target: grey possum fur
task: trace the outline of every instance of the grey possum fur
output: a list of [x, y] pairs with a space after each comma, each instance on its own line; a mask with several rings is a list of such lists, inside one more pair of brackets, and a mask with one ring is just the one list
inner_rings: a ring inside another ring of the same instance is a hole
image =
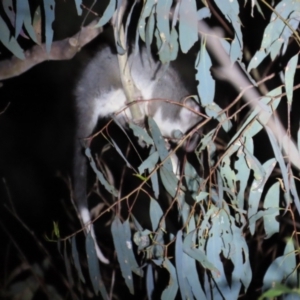
[[[74, 197], [84, 225], [89, 224], [91, 220], [87, 204], [86, 186], [87, 162], [85, 157], [82, 152], [81, 140], [91, 135], [97, 124], [99, 118], [106, 118], [121, 110], [127, 106], [127, 101], [121, 81], [117, 55], [112, 52], [110, 47], [107, 46], [102, 49], [91, 61], [84, 70], [75, 90], [77, 109], [77, 125], [75, 146], [74, 169], [73, 175]], [[171, 66], [165, 67], [160, 62], [156, 62], [151, 56], [149, 58], [144, 48], [140, 53], [136, 55], [132, 54], [128, 56], [128, 65], [130, 69], [131, 75], [137, 89], [139, 90], [142, 100], [161, 99], [161, 101], [140, 101], [139, 104], [143, 117], [150, 116], [155, 120], [163, 136], [167, 138], [175, 138], [174, 134], [177, 129], [184, 134], [201, 120], [200, 114], [194, 113], [200, 111], [198, 104], [194, 101], [186, 98], [191, 94], [186, 88], [176, 70]], [[128, 121], [132, 120], [131, 114], [129, 108], [127, 108], [115, 116], [123, 126]], [[108, 263], [108, 261], [101, 252], [96, 243], [97, 256], [103, 263]], [[195, 111], [195, 112], [181, 106], [163, 101], [163, 99], [181, 103]], [[192, 142], [189, 150], [194, 150], [198, 140], [196, 137]], [[86, 228], [87, 231], [91, 230], [91, 234], [96, 242], [93, 226], [91, 225]]]

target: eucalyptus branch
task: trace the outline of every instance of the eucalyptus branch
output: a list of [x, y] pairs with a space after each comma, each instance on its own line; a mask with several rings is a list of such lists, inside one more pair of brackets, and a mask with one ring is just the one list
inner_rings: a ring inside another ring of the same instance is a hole
[[96, 28], [97, 21], [95, 20], [87, 26], [82, 28], [80, 31], [70, 38], [68, 38], [58, 41], [52, 42], [50, 53], [47, 53], [45, 44], [32, 46], [34, 47], [25, 51], [25, 55], [26, 59], [22, 60], [14, 56], [9, 59], [0, 61], [0, 80], [3, 80], [17, 76], [18, 76], [27, 71], [36, 65], [45, 61], [50, 60], [68, 60], [74, 57], [77, 52], [86, 44], [92, 40], [104, 30], [101, 28]]
[[[127, 1], [123, 1], [120, 10], [115, 12], [113, 24], [114, 28], [115, 41], [121, 41], [121, 45], [125, 51], [122, 55], [118, 53], [118, 60], [119, 64], [120, 76], [122, 83], [125, 95], [128, 103], [130, 103], [137, 99], [141, 99], [141, 93], [136, 86], [131, 76], [130, 67], [128, 63], [127, 45], [127, 41], [125, 40], [124, 27], [122, 21], [127, 4]], [[143, 115], [139, 105], [130, 105], [130, 112], [135, 123], [138, 123], [143, 120]]]

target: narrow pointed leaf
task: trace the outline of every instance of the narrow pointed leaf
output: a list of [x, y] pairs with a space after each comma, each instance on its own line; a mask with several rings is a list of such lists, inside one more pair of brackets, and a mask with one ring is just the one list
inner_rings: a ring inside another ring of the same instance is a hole
[[106, 289], [102, 280], [100, 271], [98, 258], [96, 252], [94, 240], [91, 234], [91, 231], [89, 231], [86, 237], [86, 250], [88, 266], [89, 273], [93, 288], [96, 295], [100, 292], [103, 299], [109, 299]]
[[[129, 259], [127, 249], [127, 240], [125, 235], [124, 237], [123, 227], [121, 222], [117, 216], [116, 216], [111, 226], [112, 236], [113, 236], [113, 240], [121, 270], [123, 278], [125, 279], [125, 282], [131, 294], [134, 294], [133, 277], [131, 269], [129, 263]], [[131, 247], [132, 249], [132, 244]]]
[[79, 258], [79, 255], [77, 250], [76, 241], [76, 236], [73, 236], [71, 242], [72, 250], [72, 254], [75, 267], [78, 273], [79, 277], [83, 283], [85, 283], [85, 279], [83, 275]]

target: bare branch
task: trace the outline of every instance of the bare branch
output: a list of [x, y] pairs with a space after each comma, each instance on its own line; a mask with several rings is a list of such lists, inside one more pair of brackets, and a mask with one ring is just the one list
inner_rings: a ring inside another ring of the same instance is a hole
[[30, 50], [25, 51], [25, 55], [26, 59], [22, 60], [14, 56], [6, 60], [0, 61], [0, 80], [2, 80], [18, 76], [38, 64], [47, 60], [68, 60], [74, 57], [77, 52], [86, 44], [92, 40], [104, 30], [101, 28], [96, 28], [97, 21], [92, 21], [88, 26], [84, 27], [77, 33], [72, 37], [60, 41], [56, 41], [52, 43], [50, 53], [47, 53], [45, 44], [33, 46]]

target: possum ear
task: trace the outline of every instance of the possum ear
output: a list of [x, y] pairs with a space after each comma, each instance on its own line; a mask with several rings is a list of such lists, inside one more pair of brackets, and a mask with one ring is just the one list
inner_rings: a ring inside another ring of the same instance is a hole
[[184, 118], [189, 118], [191, 117], [197, 119], [199, 122], [202, 119], [201, 116], [199, 121], [199, 116], [197, 113], [200, 113], [200, 107], [198, 103], [193, 99], [191, 98], [187, 98], [183, 103], [186, 108], [182, 110], [181, 115]]

